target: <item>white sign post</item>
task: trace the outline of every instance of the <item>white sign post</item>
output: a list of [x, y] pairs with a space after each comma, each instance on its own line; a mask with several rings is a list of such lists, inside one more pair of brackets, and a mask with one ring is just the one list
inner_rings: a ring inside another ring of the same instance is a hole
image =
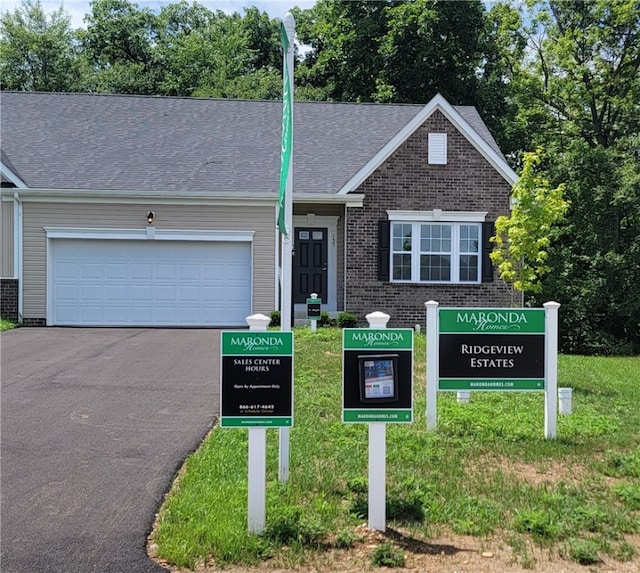
[[426, 354], [427, 364], [426, 419], [427, 430], [435, 430], [437, 426], [437, 389], [438, 367], [438, 309], [439, 303], [435, 301], [429, 301], [425, 303], [427, 310], [426, 327], [427, 343]]
[[411, 423], [413, 398], [413, 331], [409, 329], [386, 329], [390, 316], [381, 312], [367, 314], [369, 329], [343, 329], [343, 423], [368, 423], [368, 526], [370, 530], [386, 531], [386, 423]]
[[[382, 422], [369, 423], [368, 432], [369, 449], [368, 454], [368, 529], [385, 532], [386, 528], [386, 423]], [[390, 316], [381, 312], [376, 312], [365, 315], [371, 329], [385, 329]]]
[[545, 341], [545, 377], [546, 381], [545, 394], [545, 439], [556, 439], [557, 417], [557, 362], [558, 340], [558, 311], [560, 304], [556, 302], [548, 302], [543, 305], [545, 312], [545, 328], [546, 332]]
[[266, 431], [267, 427], [290, 428], [293, 423], [293, 364], [294, 342], [292, 332], [266, 332], [270, 318], [261, 314], [256, 314], [246, 318], [251, 332], [233, 331], [222, 331], [221, 336], [221, 396], [220, 428], [248, 428], [248, 533], [261, 533], [265, 526], [266, 470]]
[[[266, 428], [249, 427], [248, 434], [248, 533], [259, 534], [264, 530], [266, 523]], [[251, 331], [266, 331], [271, 318], [261, 315], [252, 315], [246, 319]]]

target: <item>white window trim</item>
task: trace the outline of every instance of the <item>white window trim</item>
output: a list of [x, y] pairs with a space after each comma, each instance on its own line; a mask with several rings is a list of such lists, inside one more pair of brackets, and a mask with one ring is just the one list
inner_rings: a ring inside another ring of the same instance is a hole
[[[389, 264], [390, 274], [389, 278], [391, 283], [402, 284], [456, 285], [474, 285], [482, 283], [482, 228], [479, 224], [483, 221], [458, 220], [454, 221], [444, 220], [414, 220], [397, 219], [392, 221], [389, 253], [390, 259]], [[420, 280], [420, 258], [422, 253], [419, 247], [420, 241], [420, 226], [426, 222], [448, 224], [452, 225], [452, 251], [448, 253], [451, 257], [450, 277], [454, 277], [447, 281], [425, 280]], [[460, 256], [467, 253], [460, 253], [460, 225], [478, 223], [479, 227], [478, 253], [477, 251], [478, 268], [477, 281], [464, 281], [459, 279], [460, 273]], [[400, 224], [412, 224], [411, 275], [411, 279], [394, 279], [393, 254], [409, 254], [406, 252], [393, 250], [393, 222]]]
[[477, 222], [485, 222], [488, 212], [462, 211], [445, 211], [438, 209], [430, 211], [387, 210], [388, 220], [394, 222], [452, 222], [456, 223]]

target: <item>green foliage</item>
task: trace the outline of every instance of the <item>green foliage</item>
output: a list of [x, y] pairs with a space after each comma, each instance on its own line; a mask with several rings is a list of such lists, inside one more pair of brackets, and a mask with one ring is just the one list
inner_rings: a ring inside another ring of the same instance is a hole
[[352, 313], [346, 312], [340, 312], [337, 317], [337, 326], [341, 328], [352, 328], [357, 327], [358, 323], [358, 319], [356, 315]]
[[530, 55], [515, 72], [513, 83], [520, 109], [518, 123], [531, 141], [545, 146], [550, 156], [544, 171], [553, 183], [566, 182], [566, 194], [571, 204], [561, 231], [550, 247], [548, 260], [551, 270], [543, 282], [543, 290], [531, 299], [535, 305], [550, 299], [562, 303], [560, 314], [560, 347], [565, 352], [589, 354], [631, 354], [640, 352], [640, 182], [640, 168], [637, 154], [640, 125], [637, 102], [640, 98], [640, 11], [633, 0], [594, 0], [590, 2], [530, 2], [521, 27], [528, 41]]
[[535, 296], [533, 303], [555, 300], [562, 303], [560, 314], [560, 344], [564, 352], [587, 354], [637, 354], [640, 350], [640, 331], [638, 318], [640, 314], [640, 167], [631, 150], [636, 137], [623, 144], [628, 151], [615, 148], [591, 148], [584, 142], [573, 142], [555, 155], [557, 161], [548, 174], [554, 179], [567, 181], [566, 193], [571, 203], [564, 225], [549, 251], [549, 263], [551, 270], [541, 293]]
[[326, 532], [317, 524], [312, 524], [304, 522], [302, 518], [303, 513], [301, 507], [283, 506], [275, 509], [269, 517], [267, 525], [264, 532], [264, 537], [274, 543], [288, 545], [295, 543], [302, 545], [319, 545], [326, 536]]
[[554, 541], [562, 538], [564, 531], [562, 525], [554, 520], [553, 516], [543, 510], [526, 510], [516, 514], [514, 521], [514, 526], [515, 530], [521, 533], [530, 533], [536, 541]]
[[499, 276], [517, 291], [526, 292], [530, 291], [537, 292], [541, 290], [540, 277], [550, 270], [547, 261], [552, 229], [565, 215], [568, 205], [563, 198], [564, 185], [551, 189], [548, 181], [535, 172], [542, 160], [542, 153], [540, 149], [534, 153], [525, 153], [522, 172], [512, 191], [512, 211], [509, 217], [501, 216], [495, 221], [496, 235], [490, 239], [496, 246], [490, 255], [493, 263], [497, 265]]
[[617, 452], [608, 452], [604, 462], [604, 470], [607, 475], [617, 477], [625, 477], [640, 478], [640, 448], [634, 452], [627, 453]]
[[569, 554], [571, 559], [582, 565], [592, 565], [600, 562], [601, 560], [598, 554], [599, 547], [594, 541], [587, 539], [579, 539], [569, 541]]
[[614, 486], [613, 490], [622, 502], [629, 510], [640, 511], [640, 484], [630, 484], [624, 483]]
[[336, 535], [335, 544], [336, 548], [341, 549], [348, 549], [352, 548], [359, 539], [352, 531], [348, 530], [339, 530]]
[[335, 327], [337, 322], [336, 319], [332, 318], [327, 311], [322, 311], [320, 317], [318, 321], [318, 327]]
[[282, 326], [281, 325], [281, 312], [276, 310], [270, 312], [270, 316], [271, 320], [269, 326], [276, 327]]
[[425, 515], [423, 500], [419, 492], [400, 492], [390, 491], [387, 497], [386, 504], [386, 515], [388, 519], [401, 522], [410, 523], [420, 523], [424, 521]]
[[405, 553], [388, 541], [377, 546], [374, 551], [372, 557], [372, 564], [379, 567], [405, 567]]
[[0, 331], [4, 331], [12, 329], [18, 326], [14, 323], [10, 321], [4, 319], [0, 319]]
[[49, 14], [45, 14], [41, 1], [25, 0], [20, 7], [11, 12], [4, 12], [0, 18], [0, 78], [2, 78], [2, 89], [37, 91], [73, 91], [79, 87], [81, 72], [81, 65], [78, 56], [75, 35], [71, 28], [71, 19], [67, 12], [61, 7]]

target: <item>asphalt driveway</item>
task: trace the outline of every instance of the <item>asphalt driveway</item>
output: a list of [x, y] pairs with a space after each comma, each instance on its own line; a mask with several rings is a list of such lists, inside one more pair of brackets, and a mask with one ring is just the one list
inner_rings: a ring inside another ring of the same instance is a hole
[[153, 522], [155, 513], [184, 458], [196, 448], [219, 412], [219, 333], [213, 330], [22, 328], [0, 335], [1, 369], [1, 572], [6, 573], [129, 573], [166, 571], [146, 557], [146, 539]]

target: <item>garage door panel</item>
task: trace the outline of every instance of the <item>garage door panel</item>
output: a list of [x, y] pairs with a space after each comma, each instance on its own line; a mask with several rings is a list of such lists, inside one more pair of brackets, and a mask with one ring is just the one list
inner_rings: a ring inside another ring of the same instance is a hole
[[103, 291], [103, 286], [99, 284], [87, 285], [86, 284], [81, 286], [80, 291], [81, 300], [84, 302], [97, 301], [101, 301], [105, 295]]
[[104, 265], [104, 271], [106, 279], [126, 279], [128, 275], [128, 266], [125, 264], [112, 263], [108, 263]]
[[177, 275], [175, 264], [159, 264], [156, 268], [156, 278], [159, 280], [167, 280], [176, 281]]
[[119, 302], [120, 303], [127, 303], [127, 287], [123, 284], [116, 285], [111, 284], [105, 287], [105, 299], [107, 303]]
[[153, 269], [151, 264], [139, 262], [138, 264], [131, 265], [128, 272], [129, 276], [133, 279], [143, 279], [145, 280], [153, 278]]
[[80, 319], [83, 322], [94, 323], [98, 323], [102, 322], [103, 310], [101, 306], [92, 306], [88, 304], [82, 305]]
[[195, 264], [180, 264], [178, 271], [179, 272], [179, 276], [182, 281], [199, 281], [201, 278], [201, 265]]
[[101, 264], [85, 263], [80, 266], [80, 279], [95, 279], [102, 280], [104, 277], [104, 269]]
[[251, 313], [251, 243], [228, 243], [197, 241], [154, 241], [55, 239], [50, 251], [53, 287], [49, 291], [51, 298], [49, 324], [69, 325], [158, 326], [245, 326], [245, 316]]

